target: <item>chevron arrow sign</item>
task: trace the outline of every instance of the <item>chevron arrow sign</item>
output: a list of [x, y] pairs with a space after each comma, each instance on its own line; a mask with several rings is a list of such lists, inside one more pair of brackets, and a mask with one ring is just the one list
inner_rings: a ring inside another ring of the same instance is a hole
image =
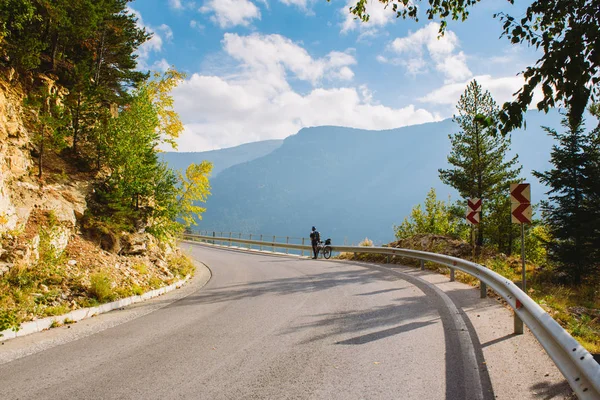
[[512, 222], [520, 224], [531, 224], [532, 218], [532, 209], [531, 204], [525, 203], [512, 203], [511, 208]]
[[472, 211], [468, 211], [466, 216], [467, 222], [473, 225], [476, 225], [480, 223], [480, 213], [478, 212]]
[[532, 218], [531, 195], [530, 184], [524, 183], [510, 185], [511, 199], [511, 214], [513, 223], [524, 224], [531, 224]]
[[523, 203], [531, 204], [531, 195], [530, 184], [524, 183], [510, 185], [511, 199], [511, 203], [518, 203], [525, 204]]
[[467, 199], [467, 212], [477, 212], [475, 213], [481, 212], [482, 206], [482, 200], [477, 198], [473, 198], [475, 199]]

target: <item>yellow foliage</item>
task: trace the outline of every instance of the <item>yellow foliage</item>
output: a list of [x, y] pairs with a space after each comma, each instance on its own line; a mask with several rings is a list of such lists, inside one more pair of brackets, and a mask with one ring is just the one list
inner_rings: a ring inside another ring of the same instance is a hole
[[175, 139], [179, 137], [184, 128], [183, 124], [180, 120], [179, 115], [173, 110], [174, 102], [171, 91], [185, 79], [185, 74], [171, 68], [162, 74], [158, 73], [154, 73], [154, 79], [150, 80], [147, 84], [152, 97], [152, 102], [156, 108], [159, 120], [159, 130], [163, 138], [164, 142], [169, 143], [172, 147], [176, 149], [176, 144]]
[[210, 188], [209, 177], [213, 167], [212, 163], [204, 160], [202, 163], [189, 165], [184, 176], [180, 171], [179, 176], [179, 180], [181, 184], [178, 197], [180, 212], [180, 216], [183, 220], [186, 226], [196, 224], [194, 216], [201, 220], [201, 213], [206, 212], [205, 208], [195, 205], [195, 201], [204, 203], [210, 194]]

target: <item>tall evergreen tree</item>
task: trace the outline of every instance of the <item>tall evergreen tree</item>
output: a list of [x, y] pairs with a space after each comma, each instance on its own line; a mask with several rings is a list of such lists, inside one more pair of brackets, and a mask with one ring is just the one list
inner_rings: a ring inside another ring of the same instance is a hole
[[585, 165], [586, 183], [585, 187], [586, 199], [586, 206], [588, 213], [588, 231], [592, 236], [592, 258], [597, 261], [597, 268], [599, 268], [600, 262], [600, 103], [590, 106], [590, 113], [596, 117], [598, 121], [596, 128], [590, 133], [588, 142], [584, 148], [584, 152], [586, 159]]
[[[542, 211], [550, 230], [553, 239], [548, 244], [548, 256], [558, 264], [560, 270], [571, 283], [580, 284], [586, 276], [590, 275], [598, 266], [597, 256], [598, 220], [598, 206], [594, 203], [598, 198], [594, 192], [598, 185], [598, 175], [595, 175], [599, 159], [594, 134], [585, 135], [583, 121], [571, 126], [571, 122], [576, 120], [566, 116], [562, 123], [567, 132], [561, 133], [549, 128], [544, 128], [558, 143], [553, 147], [550, 160], [554, 168], [545, 172], [534, 171], [535, 176], [550, 188], [548, 201], [542, 202]], [[594, 151], [595, 155], [587, 152], [586, 150]]]
[[483, 245], [486, 226], [485, 214], [510, 214], [510, 204], [503, 202], [496, 202], [498, 209], [491, 209], [494, 199], [501, 194], [508, 196], [509, 183], [517, 179], [522, 167], [516, 167], [518, 160], [517, 155], [507, 162], [505, 158], [510, 146], [510, 136], [504, 137], [497, 135], [489, 128], [482, 125], [477, 117], [482, 115], [489, 119], [494, 119], [498, 112], [498, 106], [488, 91], [484, 91], [475, 79], [468, 86], [457, 105], [458, 115], [454, 115], [454, 120], [462, 130], [458, 133], [449, 135], [452, 146], [448, 161], [455, 168], [439, 170], [440, 178], [443, 182], [455, 188], [463, 198], [481, 198], [484, 203], [476, 243], [479, 248]]

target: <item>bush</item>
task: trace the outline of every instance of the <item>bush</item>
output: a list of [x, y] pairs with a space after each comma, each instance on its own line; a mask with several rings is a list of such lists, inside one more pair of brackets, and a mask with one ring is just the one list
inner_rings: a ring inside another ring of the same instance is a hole
[[195, 267], [191, 260], [187, 257], [183, 255], [178, 256], [173, 256], [168, 260], [169, 268], [174, 275], [180, 277], [185, 277], [188, 275], [193, 275], [195, 271]]
[[14, 311], [10, 311], [0, 310], [0, 332], [7, 329], [11, 329], [16, 332], [19, 328], [19, 322], [16, 314]]
[[462, 222], [464, 218], [457, 213], [456, 207], [451, 204], [449, 199], [447, 203], [437, 199], [436, 190], [432, 188], [428, 193], [423, 207], [419, 204], [412, 209], [410, 216], [405, 218], [403, 222], [399, 225], [394, 226], [395, 235], [398, 240], [411, 237], [418, 234], [432, 234], [448, 236], [455, 238], [464, 237], [468, 227]]
[[89, 291], [89, 294], [95, 298], [101, 303], [113, 301], [116, 295], [112, 289], [112, 282], [110, 277], [106, 273], [102, 272], [98, 272], [91, 276], [91, 283]]
[[367, 247], [372, 247], [374, 242], [366, 237], [365, 239], [358, 244], [358, 246]]

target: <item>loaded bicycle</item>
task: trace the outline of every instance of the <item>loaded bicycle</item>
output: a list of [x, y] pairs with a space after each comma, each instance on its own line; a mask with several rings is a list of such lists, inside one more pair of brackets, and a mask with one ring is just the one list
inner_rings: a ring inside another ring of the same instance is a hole
[[319, 241], [317, 245], [317, 258], [320, 252], [321, 253], [325, 259], [329, 259], [331, 257], [332, 251], [331, 243], [331, 239], [326, 239], [326, 241], [325, 242]]

